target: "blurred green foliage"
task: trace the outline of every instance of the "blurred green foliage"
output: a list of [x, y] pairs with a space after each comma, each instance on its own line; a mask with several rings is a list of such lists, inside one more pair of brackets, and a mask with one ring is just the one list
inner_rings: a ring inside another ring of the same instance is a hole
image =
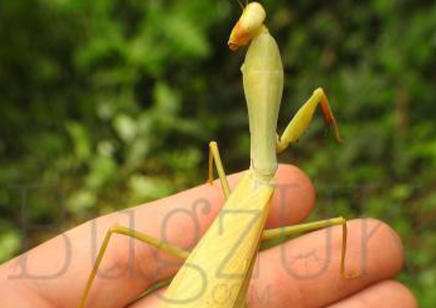
[[[241, 10], [234, 0], [187, 0], [181, 1], [145, 0], [17, 0], [0, 2], [0, 212], [0, 260], [5, 260], [25, 249], [57, 233], [91, 217], [168, 195], [201, 182], [206, 178], [207, 144], [212, 138], [218, 141], [229, 173], [248, 167], [249, 144], [246, 113], [239, 68], [243, 60], [244, 50], [231, 55], [226, 46], [226, 39]], [[431, 1], [382, 0], [360, 1], [269, 0], [264, 2], [268, 13], [267, 24], [281, 47], [286, 74], [285, 91], [279, 126], [280, 130], [317, 86], [325, 87], [338, 118], [344, 141], [340, 146], [323, 137], [323, 123], [318, 119], [301, 141], [279, 159], [284, 162], [297, 164], [310, 175], [319, 191], [317, 216], [328, 217], [340, 214], [348, 217], [373, 216], [388, 222], [402, 236], [408, 261], [400, 279], [413, 289], [423, 307], [433, 307], [436, 300], [436, 137], [436, 4]], [[52, 231], [23, 228], [30, 225], [53, 225]]]

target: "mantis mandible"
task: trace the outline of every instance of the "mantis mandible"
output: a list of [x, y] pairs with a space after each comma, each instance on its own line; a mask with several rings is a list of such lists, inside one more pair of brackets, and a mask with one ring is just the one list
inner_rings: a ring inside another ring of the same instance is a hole
[[[242, 46], [249, 45], [241, 71], [248, 110], [251, 142], [251, 154], [250, 167], [233, 191], [230, 189], [216, 142], [210, 142], [209, 165], [209, 181], [213, 181], [213, 163], [215, 163], [226, 200], [218, 216], [192, 251], [189, 252], [168, 243], [122, 226], [113, 226], [107, 233], [88, 280], [78, 307], [85, 307], [92, 284], [111, 237], [114, 233], [127, 235], [186, 260], [171, 282], [159, 308], [181, 307], [186, 308], [225, 308], [246, 307], [245, 299], [260, 242], [264, 240], [335, 225], [342, 225], [343, 231], [340, 274], [344, 277], [344, 267], [346, 247], [346, 221], [341, 217], [315, 222], [269, 230], [264, 230], [269, 211], [270, 199], [275, 189], [274, 176], [278, 167], [276, 155], [284, 150], [302, 136], [309, 125], [317, 106], [320, 106], [327, 125], [333, 127], [336, 139], [340, 141], [339, 130], [323, 89], [316, 89], [290, 122], [280, 138], [276, 132], [277, 121], [282, 94], [284, 76], [280, 53], [276, 42], [264, 24], [266, 16], [264, 8], [258, 2], [251, 2], [244, 8], [240, 18], [232, 30], [228, 44], [230, 50], [235, 50]], [[233, 290], [233, 295], [224, 294], [217, 300], [216, 286]]]

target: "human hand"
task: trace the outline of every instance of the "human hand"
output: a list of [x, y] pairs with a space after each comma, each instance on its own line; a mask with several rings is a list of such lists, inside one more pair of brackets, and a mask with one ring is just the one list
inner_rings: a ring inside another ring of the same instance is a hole
[[[414, 308], [417, 304], [411, 292], [404, 286], [392, 279], [400, 270], [404, 261], [401, 241], [392, 229], [383, 222], [373, 219], [355, 219], [348, 222], [348, 243], [345, 273], [360, 274], [358, 278], [346, 279], [340, 278], [341, 226], [313, 232], [260, 253], [247, 297], [248, 308], [270, 307], [319, 307], [352, 308], [379, 307]], [[0, 300], [3, 307], [34, 307], [38, 308], [67, 307], [76, 307], [83, 291], [97, 252], [108, 229], [115, 224], [128, 226], [157, 238], [164, 238], [171, 243], [187, 250], [191, 249], [216, 216], [224, 199], [217, 181], [213, 186], [206, 184], [160, 200], [94, 219], [71, 230], [2, 265], [0, 269]], [[121, 235], [114, 235], [110, 242], [101, 267], [92, 287], [87, 307], [125, 307], [155, 283], [173, 276], [182, 262], [145, 244]], [[273, 197], [271, 211], [266, 228], [301, 223], [312, 211], [315, 201], [314, 188], [306, 176], [296, 167], [281, 165], [276, 175], [278, 187]], [[129, 307], [140, 308], [156, 307], [161, 300], [164, 288], [132, 303]], [[228, 177], [232, 187], [240, 177], [241, 173]], [[284, 190], [279, 187], [292, 187]]]

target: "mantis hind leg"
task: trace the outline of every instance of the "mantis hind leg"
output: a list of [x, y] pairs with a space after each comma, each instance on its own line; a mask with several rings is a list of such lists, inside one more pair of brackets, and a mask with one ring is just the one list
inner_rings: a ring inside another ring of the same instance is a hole
[[332, 112], [326, 95], [323, 89], [319, 88], [314, 91], [312, 96], [306, 101], [288, 125], [282, 135], [283, 136], [277, 138], [277, 152], [280, 153], [284, 151], [288, 146], [298, 140], [304, 133], [307, 129], [311, 121], [317, 106], [320, 105], [327, 127], [333, 126], [335, 137], [339, 143], [341, 140], [336, 120]]
[[86, 286], [79, 303], [78, 308], [84, 308], [90, 292], [91, 287], [96, 275], [111, 238], [112, 234], [122, 234], [141, 241], [166, 252], [174, 256], [185, 259], [189, 256], [189, 252], [168, 243], [132, 229], [117, 225], [115, 225], [108, 230], [105, 237], [90, 274], [87, 281]]
[[289, 226], [273, 229], [265, 230], [262, 234], [261, 240], [266, 240], [278, 238], [293, 235], [304, 232], [311, 231], [331, 226], [342, 225], [342, 243], [341, 250], [340, 273], [342, 278], [353, 278], [345, 275], [345, 263], [347, 244], [347, 227], [346, 220], [342, 217], [335, 218], [307, 223], [297, 225]]
[[230, 193], [231, 193], [230, 188], [224, 168], [220, 155], [217, 142], [213, 141], [212, 140], [209, 144], [209, 171], [208, 184], [212, 184], [214, 179], [213, 172], [213, 162], [215, 162], [215, 164], [221, 184], [224, 195], [226, 199], [229, 197]]
[[[342, 242], [341, 253], [340, 270], [340, 274], [342, 278], [355, 278], [353, 277], [349, 277], [345, 275], [345, 262], [347, 242], [347, 227], [346, 220], [342, 217], [333, 218], [319, 221], [301, 224], [266, 230], [262, 231], [261, 239], [262, 241], [284, 237], [297, 234], [304, 232], [311, 231], [331, 226], [342, 225]], [[234, 307], [243, 308], [248, 308], [248, 307], [245, 301], [245, 296], [247, 292], [252, 270], [253, 270], [254, 258], [250, 266], [250, 273], [245, 279], [242, 292], [239, 295], [237, 299], [237, 305]]]

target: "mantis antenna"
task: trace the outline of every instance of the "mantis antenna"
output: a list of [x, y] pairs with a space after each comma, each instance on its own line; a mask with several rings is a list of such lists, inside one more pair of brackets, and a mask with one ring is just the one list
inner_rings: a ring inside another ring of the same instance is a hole
[[[244, 6], [240, 0], [235, 0], [239, 5], [241, 7], [242, 11], [244, 10]], [[246, 0], [246, 4], [248, 4], [248, 0]]]

